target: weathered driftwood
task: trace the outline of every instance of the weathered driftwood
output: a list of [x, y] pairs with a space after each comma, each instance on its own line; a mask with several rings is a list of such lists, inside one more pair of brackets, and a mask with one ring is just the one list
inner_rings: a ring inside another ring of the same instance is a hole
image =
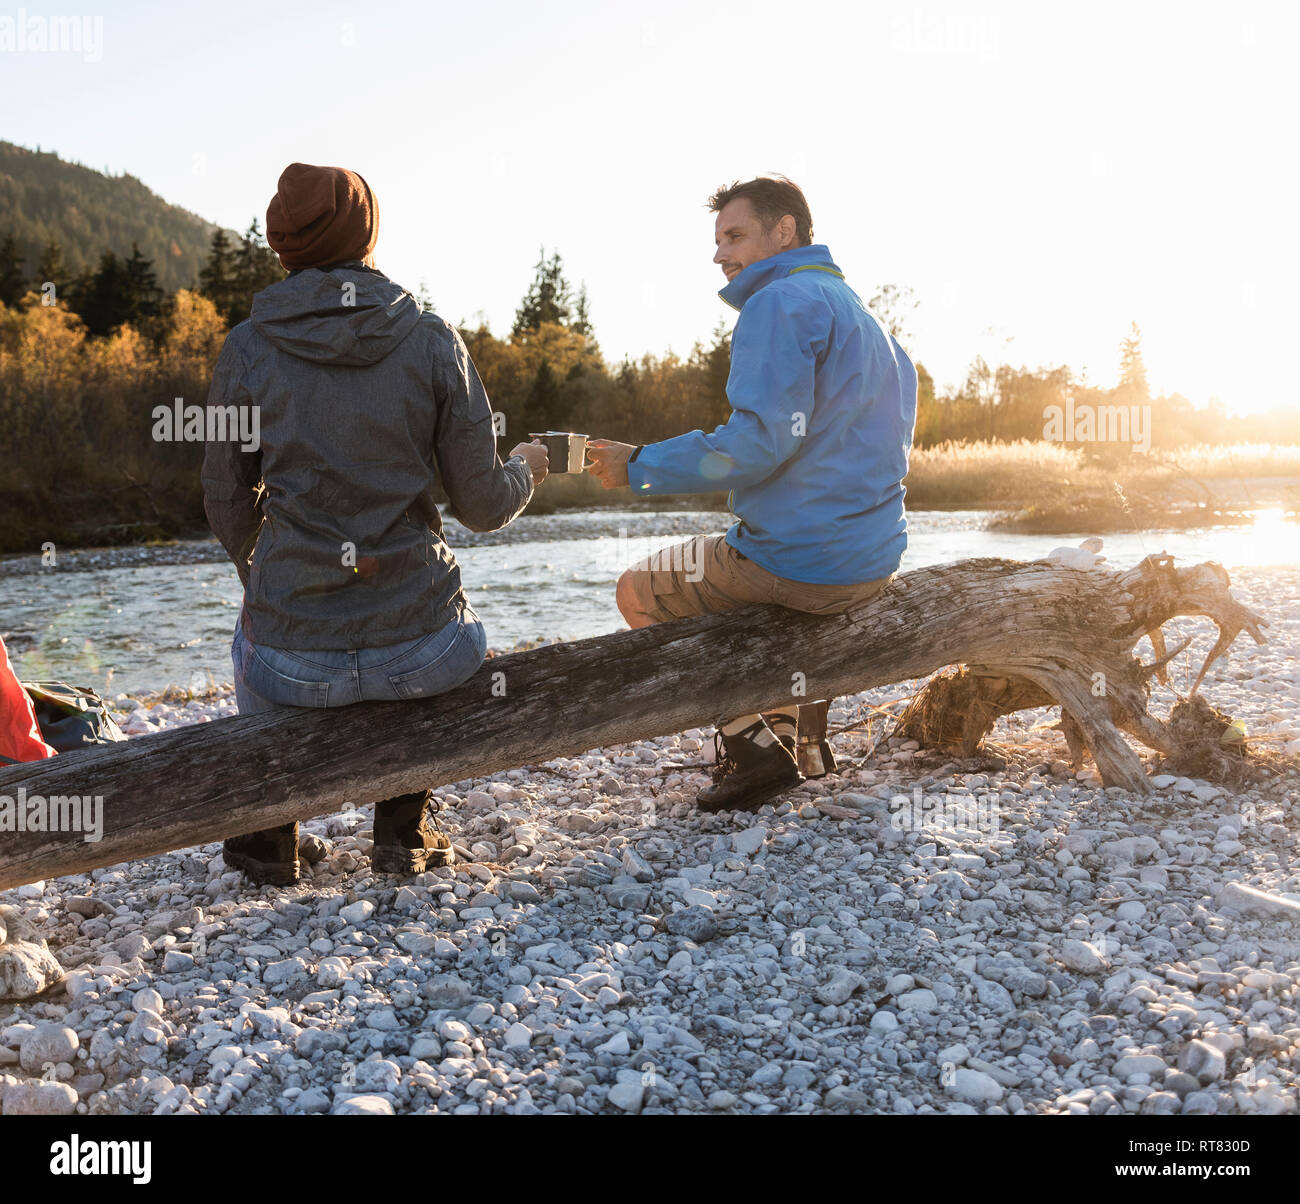
[[[1001, 716], [1025, 709], [1062, 704], [1061, 728], [1075, 769], [1081, 765], [1085, 751], [1091, 751], [1105, 784], [1144, 791], [1146, 784], [1140, 761], [1118, 732], [1126, 731], [1151, 748], [1168, 755], [1178, 751], [1167, 726], [1147, 713], [1150, 677], [1167, 681], [1166, 665], [1189, 645], [1190, 639], [1168, 652], [1161, 625], [1178, 615], [1202, 615], [1212, 619], [1220, 631], [1191, 688], [1194, 696], [1209, 667], [1244, 629], [1260, 644], [1265, 621], [1232, 598], [1228, 573], [1212, 561], [1185, 569], [1174, 568], [1172, 556], [1148, 556], [1134, 569], [1119, 573], [1056, 569], [1075, 578], [1056, 585], [1042, 582], [1042, 597], [1076, 601], [1080, 609], [1072, 616], [1066, 616], [1054, 647], [1031, 643], [1042, 638], [1036, 630], [1009, 644], [1006, 654], [976, 662], [973, 657], [955, 671], [934, 677], [912, 701], [896, 728], [896, 734], [970, 756]], [[1131, 654], [1143, 634], [1149, 637], [1156, 659], [1145, 665]], [[1115, 620], [1107, 626], [1103, 607], [1117, 604]]]
[[[1258, 640], [1261, 621], [1230, 598], [1226, 573], [1211, 564], [1177, 571], [1167, 559], [1121, 574], [981, 558], [907, 573], [871, 601], [842, 616], [816, 617], [770, 607], [753, 607], [494, 658], [463, 686], [426, 702], [368, 703], [341, 709], [235, 717], [0, 770], [0, 796], [103, 796], [103, 837], [92, 844], [73, 832], [0, 831], [0, 888], [158, 854], [415, 790], [715, 722], [721, 717], [918, 678], [963, 662], [981, 682], [976, 695], [988, 711], [1060, 701], [1091, 750], [1104, 780], [1141, 792], [1148, 787], [1141, 763], [1117, 727], [1160, 749], [1164, 730], [1146, 711], [1145, 675], [1131, 653], [1140, 636], [1176, 614], [1209, 614], [1228, 633], [1246, 627]], [[969, 740], [986, 722], [971, 723], [966, 703], [960, 728]], [[1106, 674], [1106, 697], [1092, 695], [1096, 673]]]

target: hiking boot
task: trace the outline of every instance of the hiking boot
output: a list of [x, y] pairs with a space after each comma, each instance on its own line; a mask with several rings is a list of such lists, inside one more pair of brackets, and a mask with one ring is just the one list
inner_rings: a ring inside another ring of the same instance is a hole
[[761, 720], [731, 737], [715, 733], [717, 763], [712, 773], [713, 785], [700, 791], [696, 801], [701, 810], [711, 813], [727, 810], [753, 811], [770, 798], [796, 786], [804, 780], [791, 749], [784, 740], [777, 739], [765, 746], [754, 743], [759, 731], [770, 730]]
[[800, 772], [810, 779], [823, 777], [837, 771], [837, 763], [832, 749], [826, 737], [829, 699], [800, 705], [799, 714], [796, 758]]
[[407, 874], [418, 874], [430, 868], [454, 864], [455, 859], [450, 840], [440, 829], [434, 816], [439, 805], [433, 800], [432, 789], [396, 797], [376, 804], [374, 827], [374, 843], [371, 856], [372, 867], [376, 872]]
[[249, 880], [256, 884], [273, 885], [290, 885], [299, 881], [298, 836], [297, 821], [284, 825], [227, 839], [223, 845], [223, 855], [227, 866], [241, 870]]

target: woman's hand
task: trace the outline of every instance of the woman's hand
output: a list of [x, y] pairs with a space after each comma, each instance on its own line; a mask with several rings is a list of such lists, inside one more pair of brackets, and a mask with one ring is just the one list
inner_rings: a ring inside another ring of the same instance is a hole
[[548, 476], [549, 466], [549, 458], [546, 446], [539, 440], [527, 443], [521, 443], [512, 449], [510, 456], [520, 456], [526, 461], [532, 474], [534, 489]]

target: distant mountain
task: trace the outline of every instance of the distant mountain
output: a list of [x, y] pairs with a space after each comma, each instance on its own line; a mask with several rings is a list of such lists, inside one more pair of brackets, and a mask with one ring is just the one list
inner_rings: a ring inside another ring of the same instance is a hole
[[163, 200], [132, 175], [110, 176], [77, 163], [61, 160], [56, 153], [31, 150], [0, 140], [0, 241], [11, 232], [25, 257], [28, 276], [34, 275], [43, 249], [51, 237], [60, 244], [66, 268], [71, 278], [96, 265], [105, 250], [129, 257], [134, 241], [153, 264], [159, 286], [168, 293], [196, 284], [217, 225]]

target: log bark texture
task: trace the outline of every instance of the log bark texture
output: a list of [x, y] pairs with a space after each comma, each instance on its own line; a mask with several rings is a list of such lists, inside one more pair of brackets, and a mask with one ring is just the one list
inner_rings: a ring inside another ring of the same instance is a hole
[[[34, 764], [0, 769], [0, 797], [103, 796], [103, 839], [90, 843], [78, 832], [0, 831], [0, 889], [191, 846], [408, 792], [717, 722], [721, 718], [918, 678], [959, 663], [982, 682], [980, 719], [958, 708], [962, 743], [977, 739], [1005, 709], [1059, 702], [1095, 758], [1104, 781], [1141, 792], [1148, 787], [1140, 760], [1120, 728], [1158, 749], [1166, 742], [1163, 726], [1146, 712], [1146, 668], [1131, 655], [1139, 638], [1176, 614], [1207, 614], [1220, 624], [1222, 647], [1244, 627], [1259, 641], [1262, 621], [1230, 598], [1226, 573], [1215, 564], [1176, 570], [1168, 558], [1150, 558], [1126, 574], [1068, 569], [1050, 563], [981, 559], [907, 572], [869, 602], [843, 615], [817, 617], [763, 605], [492, 658], [462, 687], [428, 700], [228, 718], [69, 754]], [[1104, 698], [1093, 693], [1098, 672], [1108, 684]]]

